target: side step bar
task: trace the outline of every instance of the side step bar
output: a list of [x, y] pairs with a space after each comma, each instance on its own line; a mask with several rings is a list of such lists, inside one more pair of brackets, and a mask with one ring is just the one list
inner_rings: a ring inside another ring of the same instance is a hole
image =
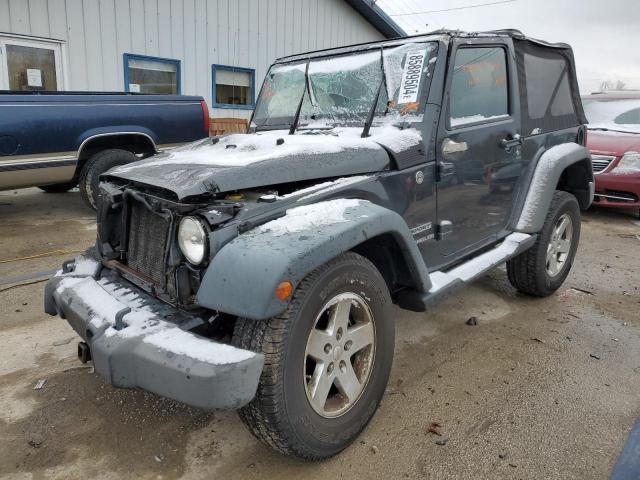
[[502, 243], [490, 250], [446, 272], [438, 271], [430, 273], [431, 287], [428, 292], [421, 292], [413, 290], [400, 293], [397, 300], [400, 307], [409, 310], [419, 312], [426, 311], [427, 307], [435, 301], [454, 291], [461, 286], [471, 282], [497, 266], [516, 256], [529, 248], [535, 243], [538, 236], [516, 232], [507, 236]]

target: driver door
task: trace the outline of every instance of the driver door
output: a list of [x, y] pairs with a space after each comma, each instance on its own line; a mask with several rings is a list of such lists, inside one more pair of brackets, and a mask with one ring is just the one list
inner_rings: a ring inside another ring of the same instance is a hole
[[445, 101], [439, 127], [437, 151], [438, 174], [437, 195], [437, 210], [440, 253], [445, 256], [462, 255], [496, 239], [500, 231], [506, 227], [512, 208], [519, 179], [524, 167], [521, 158], [519, 113], [518, 109], [516, 73], [509, 39], [488, 40], [480, 38], [462, 42], [454, 46], [448, 73]]

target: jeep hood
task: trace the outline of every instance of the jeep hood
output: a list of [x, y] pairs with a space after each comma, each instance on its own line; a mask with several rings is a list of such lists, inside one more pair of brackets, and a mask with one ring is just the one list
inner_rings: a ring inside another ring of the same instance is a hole
[[350, 128], [327, 130], [309, 130], [290, 135], [285, 131], [273, 131], [250, 134], [237, 134], [204, 139], [140, 161], [114, 168], [106, 173], [106, 177], [127, 180], [169, 190], [175, 193], [179, 200], [207, 193], [219, 193], [299, 181], [337, 177], [381, 171], [389, 167], [390, 159], [389, 154], [414, 148], [422, 142], [419, 132], [411, 127], [403, 130], [393, 126], [386, 126], [371, 130], [371, 137], [360, 138], [361, 129]]

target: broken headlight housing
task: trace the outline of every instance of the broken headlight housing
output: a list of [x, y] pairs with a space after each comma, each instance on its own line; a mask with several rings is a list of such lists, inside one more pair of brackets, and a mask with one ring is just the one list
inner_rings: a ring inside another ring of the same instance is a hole
[[615, 168], [616, 171], [629, 172], [640, 172], [640, 153], [634, 152], [626, 152], [623, 156]]
[[195, 265], [200, 264], [205, 258], [207, 243], [207, 232], [202, 223], [195, 217], [188, 216], [183, 218], [180, 222], [178, 230], [178, 241], [180, 249], [188, 261]]

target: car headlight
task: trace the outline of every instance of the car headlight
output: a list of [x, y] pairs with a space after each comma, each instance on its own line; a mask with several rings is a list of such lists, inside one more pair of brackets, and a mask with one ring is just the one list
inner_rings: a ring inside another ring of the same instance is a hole
[[181, 221], [178, 230], [178, 241], [180, 249], [189, 262], [196, 265], [201, 263], [204, 259], [206, 251], [207, 241], [207, 235], [205, 229], [200, 221], [193, 217], [184, 217]]
[[615, 168], [615, 170], [630, 172], [640, 172], [640, 153], [634, 152], [626, 152], [623, 156]]

